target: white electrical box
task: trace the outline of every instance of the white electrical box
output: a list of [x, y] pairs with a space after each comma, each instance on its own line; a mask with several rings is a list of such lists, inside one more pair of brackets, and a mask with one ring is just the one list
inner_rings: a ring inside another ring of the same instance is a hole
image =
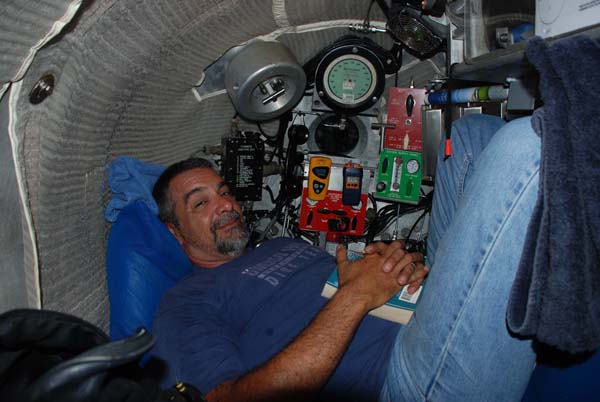
[[546, 38], [556, 36], [583, 28], [589, 27], [600, 24], [600, 0], [536, 0], [536, 12], [535, 31], [536, 35]]

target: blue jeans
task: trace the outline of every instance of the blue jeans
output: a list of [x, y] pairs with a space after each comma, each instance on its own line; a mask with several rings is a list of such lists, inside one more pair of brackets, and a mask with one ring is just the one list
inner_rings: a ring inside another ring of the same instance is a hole
[[540, 151], [540, 140], [531, 127], [529, 117], [505, 124], [499, 118], [474, 114], [454, 123], [452, 136], [453, 156], [445, 161], [439, 156], [428, 246], [428, 261], [431, 269], [422, 298], [412, 319], [398, 334], [379, 401], [393, 402], [412, 401], [467, 402], [520, 402], [535, 365], [535, 356], [529, 340], [517, 339], [509, 333], [505, 321], [508, 298], [519, 261], [528, 223], [537, 198]]

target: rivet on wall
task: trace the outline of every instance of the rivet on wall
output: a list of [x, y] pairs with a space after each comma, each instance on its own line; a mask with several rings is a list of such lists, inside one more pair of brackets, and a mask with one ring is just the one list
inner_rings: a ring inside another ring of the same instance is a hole
[[44, 101], [47, 97], [51, 95], [53, 91], [55, 83], [55, 77], [51, 74], [45, 74], [35, 84], [30, 92], [29, 97], [30, 103], [35, 105], [40, 103]]

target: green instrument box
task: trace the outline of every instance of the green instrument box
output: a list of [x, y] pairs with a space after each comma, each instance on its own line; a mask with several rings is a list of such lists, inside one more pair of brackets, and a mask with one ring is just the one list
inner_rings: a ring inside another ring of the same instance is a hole
[[391, 201], [414, 204], [418, 204], [422, 177], [422, 153], [402, 150], [384, 149], [381, 153], [378, 168], [375, 197], [381, 199]]

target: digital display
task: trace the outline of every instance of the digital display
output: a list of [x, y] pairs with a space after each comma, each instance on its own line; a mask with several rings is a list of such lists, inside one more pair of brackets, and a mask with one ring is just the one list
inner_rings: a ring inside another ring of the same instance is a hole
[[323, 179], [326, 178], [329, 172], [329, 168], [327, 167], [316, 167], [314, 168], [313, 169], [313, 173], [318, 177]]

